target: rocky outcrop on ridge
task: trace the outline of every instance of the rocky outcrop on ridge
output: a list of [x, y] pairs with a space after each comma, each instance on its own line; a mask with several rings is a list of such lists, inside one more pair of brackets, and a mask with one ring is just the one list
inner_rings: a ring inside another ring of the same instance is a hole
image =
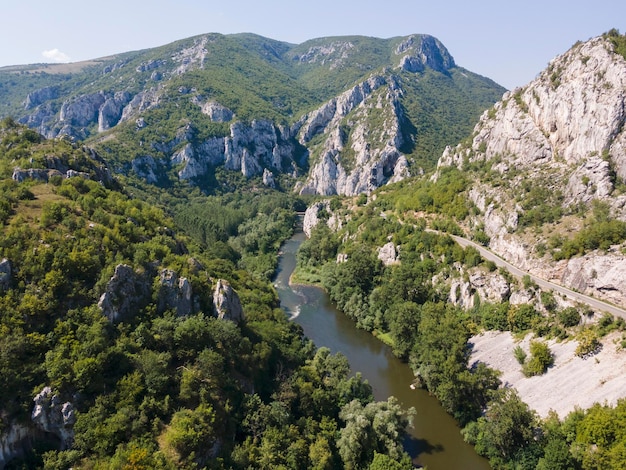
[[238, 295], [227, 281], [219, 279], [216, 284], [213, 294], [213, 303], [216, 314], [219, 319], [229, 320], [234, 322], [239, 323], [245, 319], [243, 309]]
[[[402, 113], [399, 101], [401, 90], [393, 76], [386, 77], [375, 75], [366, 81], [357, 85], [306, 116], [299, 133], [300, 143], [304, 146], [309, 146], [311, 166], [307, 180], [298, 190], [302, 194], [314, 194], [331, 195], [335, 194], [354, 195], [364, 192], [369, 192], [388, 181], [398, 180], [409, 176], [407, 159], [400, 152], [403, 140], [400, 128]], [[312, 148], [309, 142], [320, 133], [324, 135], [323, 142]], [[344, 121], [350, 115], [352, 126], [345, 126]], [[379, 122], [382, 114], [382, 126]]]
[[438, 164], [439, 168], [453, 166], [463, 169], [475, 168], [477, 180], [468, 194], [470, 200], [482, 211], [470, 224], [483, 224], [486, 233], [490, 238], [490, 248], [507, 260], [536, 275], [622, 305], [626, 305], [626, 293], [624, 260], [618, 249], [588, 254], [584, 257], [554, 262], [547, 256], [538, 257], [535, 249], [537, 242], [548, 243], [547, 236], [532, 243], [518, 225], [530, 207], [523, 208], [524, 197], [531, 189], [544, 191], [542, 203], [561, 207], [565, 213], [573, 213], [575, 207], [584, 207], [590, 212], [592, 202], [597, 200], [607, 204], [613, 217], [626, 221], [626, 195], [616, 191], [616, 181], [626, 179], [626, 59], [613, 51], [613, 44], [605, 37], [598, 37], [576, 45], [569, 51], [551, 61], [547, 69], [526, 87], [506, 93], [501, 101], [484, 113], [476, 127], [470, 144], [446, 149]]

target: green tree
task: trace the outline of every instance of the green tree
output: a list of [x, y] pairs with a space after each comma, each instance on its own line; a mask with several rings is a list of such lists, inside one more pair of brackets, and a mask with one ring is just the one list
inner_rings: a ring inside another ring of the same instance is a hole
[[384, 453], [394, 460], [399, 461], [403, 459], [404, 453], [402, 446], [402, 437], [414, 414], [413, 408], [405, 412], [394, 397], [389, 397], [386, 402], [373, 402], [363, 406], [359, 401], [354, 400], [342, 408], [340, 418], [346, 423], [340, 432], [340, 437], [337, 444], [345, 469], [362, 469], [367, 468], [374, 458], [374, 452]]

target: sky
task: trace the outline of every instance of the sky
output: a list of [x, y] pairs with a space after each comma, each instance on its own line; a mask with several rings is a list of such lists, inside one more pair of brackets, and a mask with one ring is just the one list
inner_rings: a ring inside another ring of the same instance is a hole
[[385, 38], [420, 33], [433, 35], [443, 43], [461, 67], [490, 78], [509, 89], [525, 85], [544, 69], [552, 58], [567, 51], [577, 40], [584, 41], [614, 28], [626, 34], [626, 1], [622, 0], [513, 0], [441, 0], [375, 0], [316, 0], [312, 1], [284, 0], [156, 0], [146, 1], [124, 0], [30, 0], [26, 1], [0, 0], [0, 66], [89, 60], [118, 53], [155, 47], [200, 34], [214, 32], [226, 34], [248, 32], [296, 44], [315, 38], [327, 36], [361, 35]]

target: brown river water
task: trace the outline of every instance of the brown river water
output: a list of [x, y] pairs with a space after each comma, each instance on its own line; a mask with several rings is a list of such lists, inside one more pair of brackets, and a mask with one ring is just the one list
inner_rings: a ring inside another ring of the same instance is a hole
[[414, 376], [409, 366], [396, 358], [390, 348], [365, 331], [357, 329], [353, 321], [337, 310], [323, 290], [312, 286], [289, 286], [289, 278], [296, 265], [295, 253], [305, 237], [303, 233], [296, 233], [282, 248], [275, 285], [283, 308], [292, 320], [302, 326], [306, 336], [315, 342], [317, 347], [327, 346], [333, 353], [341, 353], [346, 356], [354, 373], [360, 372], [372, 387], [376, 400], [385, 400], [390, 396], [395, 396], [406, 408], [414, 407], [417, 412], [405, 443], [405, 448], [413, 458], [415, 464], [426, 466], [430, 470], [490, 470], [488, 462], [477, 454], [472, 447], [464, 442], [454, 419], [445, 412], [436, 399], [423, 390], [410, 389]]

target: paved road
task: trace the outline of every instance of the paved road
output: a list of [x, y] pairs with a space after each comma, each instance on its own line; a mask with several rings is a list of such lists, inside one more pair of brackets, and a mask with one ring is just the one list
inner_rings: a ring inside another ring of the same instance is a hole
[[596, 311], [602, 311], [610, 313], [615, 316], [626, 319], [626, 310], [586, 295], [579, 293], [557, 284], [550, 282], [524, 271], [523, 271], [499, 257], [499, 256], [480, 245], [467, 239], [453, 235], [449, 235], [458, 243], [463, 247], [471, 246], [479, 251], [482, 257], [487, 260], [492, 261], [499, 267], [504, 267], [512, 274], [520, 278], [527, 275], [541, 288], [555, 291], [565, 295], [579, 302], [587, 305]]

